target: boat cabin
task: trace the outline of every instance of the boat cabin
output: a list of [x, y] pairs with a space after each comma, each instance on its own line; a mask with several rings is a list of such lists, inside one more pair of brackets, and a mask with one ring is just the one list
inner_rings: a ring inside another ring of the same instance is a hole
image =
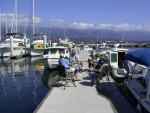
[[43, 55], [46, 56], [57, 58], [61, 57], [60, 56], [60, 54], [64, 54], [65, 56], [69, 57], [69, 49], [65, 47], [60, 46], [56, 46], [54, 47], [50, 47], [44, 50]]
[[111, 49], [106, 51], [106, 52], [110, 61], [110, 65], [114, 66], [116, 68], [124, 68], [124, 58], [125, 54], [129, 52], [129, 50], [128, 49], [118, 48], [115, 48]]

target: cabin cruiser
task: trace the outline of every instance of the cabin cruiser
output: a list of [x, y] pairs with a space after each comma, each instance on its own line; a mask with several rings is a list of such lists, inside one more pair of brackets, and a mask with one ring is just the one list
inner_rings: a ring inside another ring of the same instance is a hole
[[70, 54], [69, 52], [69, 48], [62, 46], [55, 46], [53, 47], [49, 47], [46, 49], [45, 50], [42, 57], [42, 61], [44, 65], [44, 68], [51, 69], [57, 68], [59, 57], [60, 59], [60, 54], [65, 54], [63, 55], [67, 58], [69, 58]]
[[16, 58], [17, 57], [21, 57], [27, 54], [27, 48], [29, 48], [30, 42], [29, 44], [30, 40], [28, 39], [27, 39], [25, 34], [17, 33], [7, 33], [3, 39], [3, 40], [0, 44], [0, 56], [1, 58], [6, 57]]
[[127, 73], [124, 66], [124, 56], [131, 50], [123, 48], [118, 48], [119, 44], [115, 44], [114, 47], [115, 48], [111, 48], [106, 51], [106, 54], [109, 60], [109, 61], [111, 68], [111, 74], [113, 78], [118, 78], [127, 77]]

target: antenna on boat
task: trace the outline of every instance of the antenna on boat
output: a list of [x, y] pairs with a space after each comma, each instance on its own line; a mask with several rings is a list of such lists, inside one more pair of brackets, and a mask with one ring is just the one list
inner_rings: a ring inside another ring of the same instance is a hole
[[124, 35], [122, 33], [122, 44], [121, 45], [123, 49], [123, 41]]
[[50, 26], [49, 31], [49, 46], [51, 46], [51, 38], [50, 36], [51, 34], [50, 35], [51, 31], [52, 28]]
[[99, 43], [98, 40], [98, 32], [97, 34], [97, 54], [98, 52]]

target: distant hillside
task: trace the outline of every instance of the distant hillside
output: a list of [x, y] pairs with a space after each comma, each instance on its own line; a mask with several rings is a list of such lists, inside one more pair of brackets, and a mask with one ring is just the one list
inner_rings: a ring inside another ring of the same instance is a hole
[[[64, 31], [64, 28], [52, 28], [50, 32], [50, 28], [37, 27], [36, 32], [39, 33], [47, 34], [48, 38], [50, 33], [50, 38], [54, 40], [58, 40], [60, 38], [64, 38], [65, 36], [69, 38], [78, 41], [76, 40], [81, 40], [88, 41], [93, 40], [97, 41], [98, 38], [99, 42], [101, 39], [104, 40], [121, 41], [123, 39], [125, 41], [150, 41], [150, 32], [140, 31], [121, 31], [105, 30], [88, 29], [87, 30], [73, 29], [65, 29]], [[31, 33], [31, 29], [26, 27], [26, 28], [21, 26], [19, 27], [18, 28], [18, 32], [24, 33], [25, 31], [27, 36], [28, 37], [29, 37]], [[3, 27], [2, 32], [2, 36], [4, 36], [5, 31]], [[10, 32], [10, 28], [9, 27], [8, 32]]]

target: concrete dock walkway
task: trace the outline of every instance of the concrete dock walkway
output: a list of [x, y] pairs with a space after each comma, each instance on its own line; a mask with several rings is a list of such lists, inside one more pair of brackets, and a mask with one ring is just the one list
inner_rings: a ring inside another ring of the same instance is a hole
[[[54, 87], [47, 95], [41, 103], [34, 112], [35, 113], [133, 113], [135, 112], [132, 107], [128, 102], [124, 96], [122, 94], [116, 85], [112, 78], [109, 86], [108, 80], [107, 82], [105, 78], [96, 86], [90, 86], [90, 81], [88, 75], [88, 71], [86, 71], [79, 74], [82, 75], [78, 77], [83, 80], [79, 81], [77, 81], [75, 82], [77, 86], [78, 87], [74, 87], [70, 82], [69, 85], [71, 87], [66, 87], [65, 91], [64, 89], [63, 91], [63, 86], [61, 80], [58, 84], [58, 87]], [[80, 55], [80, 58], [84, 63], [85, 68], [88, 68], [87, 62], [88, 56], [89, 58], [89, 53], [85, 51], [82, 51]]]

